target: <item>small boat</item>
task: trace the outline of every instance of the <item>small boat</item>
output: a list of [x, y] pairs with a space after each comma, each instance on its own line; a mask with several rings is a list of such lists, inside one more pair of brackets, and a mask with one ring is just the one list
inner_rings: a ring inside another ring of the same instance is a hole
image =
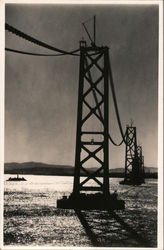
[[18, 173], [17, 176], [18, 177], [11, 177], [6, 181], [25, 181], [27, 180], [23, 177], [19, 177]]

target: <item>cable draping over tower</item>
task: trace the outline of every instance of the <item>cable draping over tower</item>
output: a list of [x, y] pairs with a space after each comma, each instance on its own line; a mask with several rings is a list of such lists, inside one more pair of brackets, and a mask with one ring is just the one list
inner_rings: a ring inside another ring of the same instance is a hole
[[[37, 45], [48, 49], [52, 51], [59, 52], [56, 54], [51, 54], [35, 53], [18, 50], [9, 48], [5, 48], [5, 50], [10, 52], [28, 55], [37, 56], [62, 56], [66, 55], [77, 56], [81, 56], [75, 52], [79, 52], [79, 49], [74, 50], [70, 52], [54, 47], [43, 42], [25, 33], [6, 23], [5, 24], [5, 30], [6, 30], [16, 35], [17, 36], [22, 38]], [[120, 132], [122, 139], [120, 143], [116, 143], [111, 136], [109, 132], [108, 137], [114, 146], [121, 146], [123, 142], [126, 144], [127, 144], [126, 137], [126, 131], [124, 134], [122, 127], [121, 121], [118, 108], [117, 102], [114, 85], [113, 79], [111, 66], [110, 63], [110, 59], [108, 55], [107, 65], [108, 71], [108, 75], [110, 83], [111, 90], [114, 104], [114, 107], [118, 124]], [[96, 90], [93, 90], [93, 96], [95, 100], [96, 104], [98, 102], [96, 98], [95, 92], [94, 91]], [[100, 107], [99, 106], [98, 111], [101, 118], [102, 116], [102, 115]], [[87, 30], [85, 24], [83, 23], [85, 30]], [[91, 77], [90, 73], [87, 74], [90, 74], [88, 75], [89, 79]], [[94, 43], [95, 41], [95, 33], [94, 35]], [[93, 42], [92, 38], [91, 40], [90, 38], [91, 42]], [[96, 55], [96, 53], [92, 54], [95, 55]]]
[[[5, 29], [10, 32], [28, 41], [40, 46], [56, 52], [58, 52], [63, 55], [68, 55], [79, 56], [78, 54], [74, 54], [79, 51], [79, 49], [69, 52], [57, 48], [47, 44], [34, 38], [33, 37], [28, 35], [21, 31], [6, 23], [5, 24]], [[8, 49], [6, 50], [10, 51], [12, 50]]]

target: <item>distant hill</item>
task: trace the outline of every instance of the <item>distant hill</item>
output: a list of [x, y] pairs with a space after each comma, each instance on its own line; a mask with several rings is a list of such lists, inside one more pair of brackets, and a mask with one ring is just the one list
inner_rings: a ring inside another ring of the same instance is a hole
[[[21, 174], [26, 175], [24, 174], [37, 175], [49, 175], [68, 176], [72, 176], [74, 173], [74, 167], [69, 165], [60, 165], [48, 164], [37, 162], [31, 162], [19, 163], [13, 162], [11, 163], [5, 163], [4, 170], [5, 174]], [[112, 168], [114, 169], [110, 169], [109, 172], [111, 177], [123, 177], [124, 173], [124, 168]], [[157, 176], [157, 168], [153, 167], [145, 167], [145, 171], [146, 175], [152, 175], [152, 174]], [[91, 172], [95, 170], [95, 168], [90, 168], [89, 171], [91, 171]], [[81, 174], [84, 175], [84, 173]]]
[[14, 163], [5, 163], [5, 165], [4, 170], [5, 174], [22, 174], [47, 175], [73, 175], [73, 172], [74, 170], [72, 166], [62, 165], [58, 165], [48, 164], [36, 162], [15, 163]]

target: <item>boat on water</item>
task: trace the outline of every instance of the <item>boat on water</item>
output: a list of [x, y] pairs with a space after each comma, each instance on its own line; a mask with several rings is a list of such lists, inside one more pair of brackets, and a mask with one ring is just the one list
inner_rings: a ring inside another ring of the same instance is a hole
[[17, 177], [11, 177], [6, 181], [28, 181], [23, 177], [19, 177], [19, 175], [17, 173]]

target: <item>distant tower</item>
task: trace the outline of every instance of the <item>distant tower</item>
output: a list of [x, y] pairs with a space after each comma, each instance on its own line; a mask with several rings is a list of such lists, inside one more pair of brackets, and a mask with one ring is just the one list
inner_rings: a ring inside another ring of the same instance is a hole
[[145, 181], [144, 180], [145, 176], [144, 165], [144, 157], [142, 153], [142, 146], [137, 146], [137, 152], [139, 160], [139, 176], [140, 174], [139, 178], [143, 184]]
[[139, 185], [143, 183], [144, 183], [144, 170], [143, 161], [142, 150], [141, 146], [137, 146], [136, 131], [136, 127], [132, 126], [132, 124], [131, 122], [131, 126], [127, 126], [126, 131], [126, 141], [125, 160], [125, 172], [124, 181], [121, 181], [120, 184]]

